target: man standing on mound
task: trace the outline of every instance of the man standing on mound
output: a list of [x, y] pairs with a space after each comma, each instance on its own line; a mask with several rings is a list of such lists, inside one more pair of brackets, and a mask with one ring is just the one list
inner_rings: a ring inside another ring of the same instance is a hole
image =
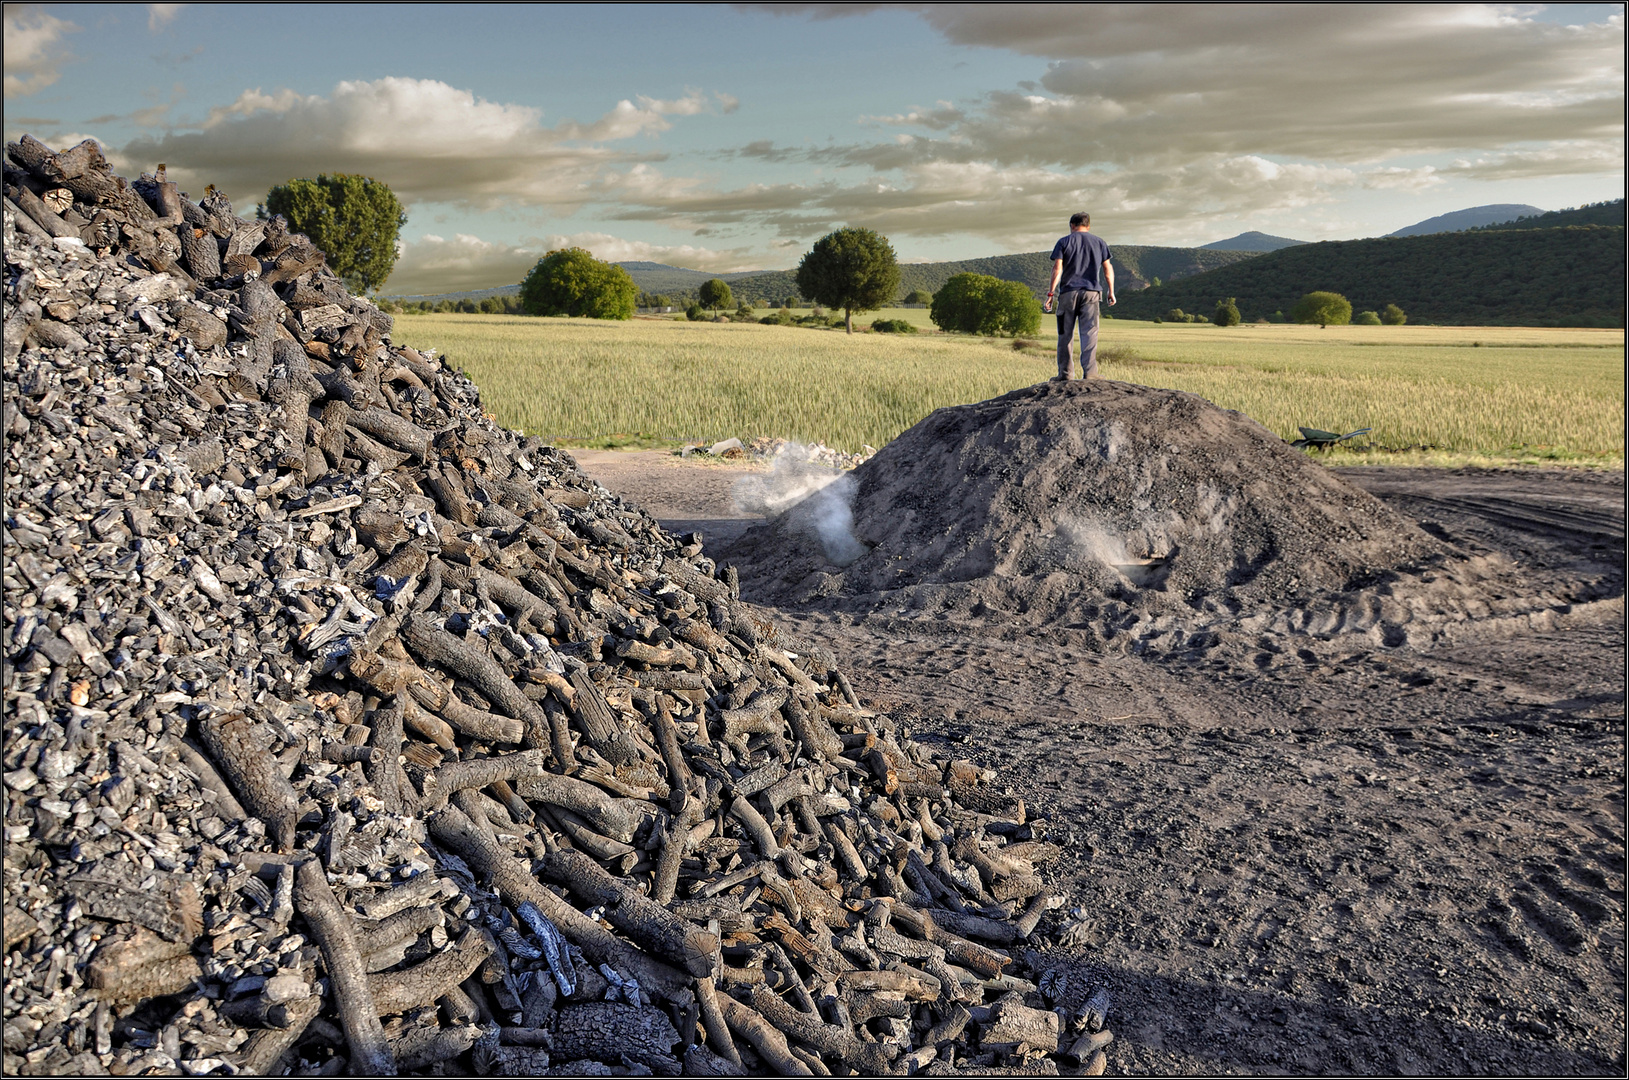
[[1080, 211], [1070, 217], [1071, 232], [1057, 242], [1052, 252], [1053, 273], [1043, 311], [1052, 312], [1055, 298], [1058, 327], [1058, 374], [1052, 381], [1068, 381], [1071, 377], [1073, 364], [1071, 353], [1077, 323], [1080, 331], [1082, 379], [1098, 378], [1096, 355], [1100, 302], [1106, 291], [1108, 305], [1116, 304], [1114, 274], [1109, 247], [1105, 241], [1089, 233], [1090, 215]]

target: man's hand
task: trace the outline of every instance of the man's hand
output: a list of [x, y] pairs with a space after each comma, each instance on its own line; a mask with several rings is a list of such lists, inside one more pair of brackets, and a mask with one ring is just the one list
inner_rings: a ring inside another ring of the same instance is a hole
[[1049, 293], [1042, 302], [1042, 309], [1043, 313], [1052, 313], [1054, 301], [1053, 295]]
[[1117, 301], [1115, 296], [1111, 293], [1107, 301], [1108, 306], [1114, 306]]

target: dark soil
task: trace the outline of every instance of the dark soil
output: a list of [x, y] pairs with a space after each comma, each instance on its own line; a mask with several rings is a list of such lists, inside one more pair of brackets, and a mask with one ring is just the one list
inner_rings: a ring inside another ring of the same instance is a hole
[[[1110, 1071], [1122, 1073], [1624, 1074], [1624, 508], [1622, 472], [1377, 469], [1337, 472], [1433, 541], [1450, 569], [1353, 584], [1347, 614], [1399, 593], [1413, 620], [1387, 641], [1385, 617], [1333, 619], [1328, 594], [1298, 614], [1191, 610], [1140, 651], [1112, 647], [1100, 632], [1028, 618], [965, 617], [897, 602], [850, 612], [820, 596], [774, 612], [787, 628], [833, 648], [867, 703], [908, 716], [914, 736], [1002, 770], [1004, 782], [1051, 822], [1070, 854], [1050, 871], [1089, 921], [1085, 942], [1055, 958], [1105, 977], [1115, 992]], [[724, 470], [664, 466], [584, 463], [586, 470], [668, 523], [728, 536], [742, 529]], [[744, 595], [767, 585], [744, 571]]]

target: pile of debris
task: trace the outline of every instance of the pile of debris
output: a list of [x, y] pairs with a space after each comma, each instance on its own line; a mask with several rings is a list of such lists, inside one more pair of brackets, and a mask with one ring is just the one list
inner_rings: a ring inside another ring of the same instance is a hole
[[244, 220], [218, 192], [193, 203], [160, 175], [126, 183], [89, 141], [59, 154], [28, 137], [5, 148], [5, 454], [4, 1065], [7, 1074], [458, 1074], [689, 1075], [1103, 1071], [1103, 989], [1021, 947], [1061, 902], [1036, 870], [1060, 854], [1022, 804], [971, 763], [927, 754], [892, 718], [863, 709], [830, 654], [788, 639], [740, 600], [735, 578], [582, 475], [568, 455], [491, 424], [471, 383], [428, 356], [390, 344], [391, 319], [346, 291], [317, 250], [283, 223]]
[[687, 458], [699, 453], [728, 460], [751, 460], [755, 462], [772, 464], [781, 459], [787, 458], [832, 470], [853, 470], [878, 452], [867, 444], [859, 453], [848, 453], [828, 447], [821, 443], [806, 444], [780, 437], [759, 436], [746, 445], [738, 438], [731, 438], [708, 445], [697, 444], [684, 447], [677, 453]]

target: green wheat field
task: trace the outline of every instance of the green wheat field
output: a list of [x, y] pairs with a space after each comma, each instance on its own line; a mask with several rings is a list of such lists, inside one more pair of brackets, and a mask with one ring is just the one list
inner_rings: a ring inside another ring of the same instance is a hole
[[[923, 309], [893, 309], [864, 319], [903, 318], [925, 328], [916, 335], [856, 333], [795, 327], [640, 319], [627, 322], [450, 314], [397, 316], [394, 341], [443, 355], [480, 385], [485, 405], [504, 425], [569, 446], [658, 447], [768, 434], [850, 450], [881, 446], [938, 407], [978, 401], [1044, 380], [1055, 372], [1052, 321], [1027, 343], [933, 332]], [[1373, 430], [1324, 458], [1344, 464], [1567, 464], [1623, 468], [1625, 438], [1624, 331], [1585, 329], [1257, 325], [1236, 327], [1106, 320], [1101, 328], [1100, 363], [1105, 378], [1190, 392], [1248, 415], [1289, 440], [1301, 425], [1334, 431]]]

